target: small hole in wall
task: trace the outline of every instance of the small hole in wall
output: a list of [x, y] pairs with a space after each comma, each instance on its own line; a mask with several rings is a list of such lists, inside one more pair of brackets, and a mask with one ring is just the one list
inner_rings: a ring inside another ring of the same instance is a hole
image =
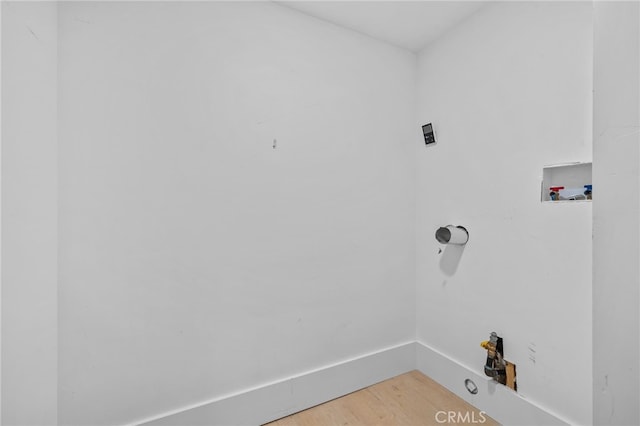
[[464, 383], [467, 390], [472, 394], [476, 394], [478, 393], [478, 389], [476, 385], [472, 380], [468, 379], [466, 379]]

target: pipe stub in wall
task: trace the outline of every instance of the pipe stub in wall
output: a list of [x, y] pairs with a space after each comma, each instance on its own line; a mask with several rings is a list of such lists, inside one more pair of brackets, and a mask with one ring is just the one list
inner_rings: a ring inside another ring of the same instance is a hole
[[455, 244], [462, 245], [466, 244], [469, 238], [468, 230], [461, 226], [457, 226], [449, 225], [445, 227], [440, 227], [436, 232], [435, 236], [437, 241], [443, 244]]

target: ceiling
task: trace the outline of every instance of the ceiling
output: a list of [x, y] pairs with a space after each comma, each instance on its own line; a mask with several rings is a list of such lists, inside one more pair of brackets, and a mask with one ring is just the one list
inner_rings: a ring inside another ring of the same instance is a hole
[[487, 1], [437, 1], [424, 0], [420, 1], [275, 1], [281, 5], [389, 43], [415, 52], [419, 51], [452, 27], [459, 23], [485, 5]]

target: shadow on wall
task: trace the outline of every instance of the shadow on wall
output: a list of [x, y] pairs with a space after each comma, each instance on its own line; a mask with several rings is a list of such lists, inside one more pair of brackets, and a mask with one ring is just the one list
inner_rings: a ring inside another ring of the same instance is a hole
[[464, 245], [455, 245], [449, 244], [446, 245], [441, 257], [440, 262], [440, 268], [445, 275], [449, 276], [453, 276], [457, 269], [461, 259], [463, 253], [466, 246]]

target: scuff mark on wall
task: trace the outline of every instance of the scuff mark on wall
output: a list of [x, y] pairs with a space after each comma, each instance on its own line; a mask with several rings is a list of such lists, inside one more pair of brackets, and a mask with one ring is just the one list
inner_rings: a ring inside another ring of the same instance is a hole
[[40, 41], [39, 37], [36, 34], [28, 25], [25, 25], [28, 30], [36, 40]]
[[535, 343], [531, 342], [528, 346], [529, 354], [529, 359], [535, 366], [536, 362], [536, 347]]
[[609, 418], [607, 423], [612, 425], [615, 413], [615, 399], [609, 387], [608, 374], [604, 374], [604, 380], [603, 385], [601, 389], [602, 394], [609, 396], [606, 400], [606, 405], [608, 406]]
[[640, 126], [630, 125], [632, 126], [621, 126], [609, 127], [607, 128], [598, 135], [598, 139], [606, 135], [611, 139], [616, 140], [629, 136], [635, 135], [640, 133]]
[[91, 22], [85, 19], [77, 17], [75, 17], [74, 20], [78, 22], [80, 22], [86, 24], [91, 24]]

